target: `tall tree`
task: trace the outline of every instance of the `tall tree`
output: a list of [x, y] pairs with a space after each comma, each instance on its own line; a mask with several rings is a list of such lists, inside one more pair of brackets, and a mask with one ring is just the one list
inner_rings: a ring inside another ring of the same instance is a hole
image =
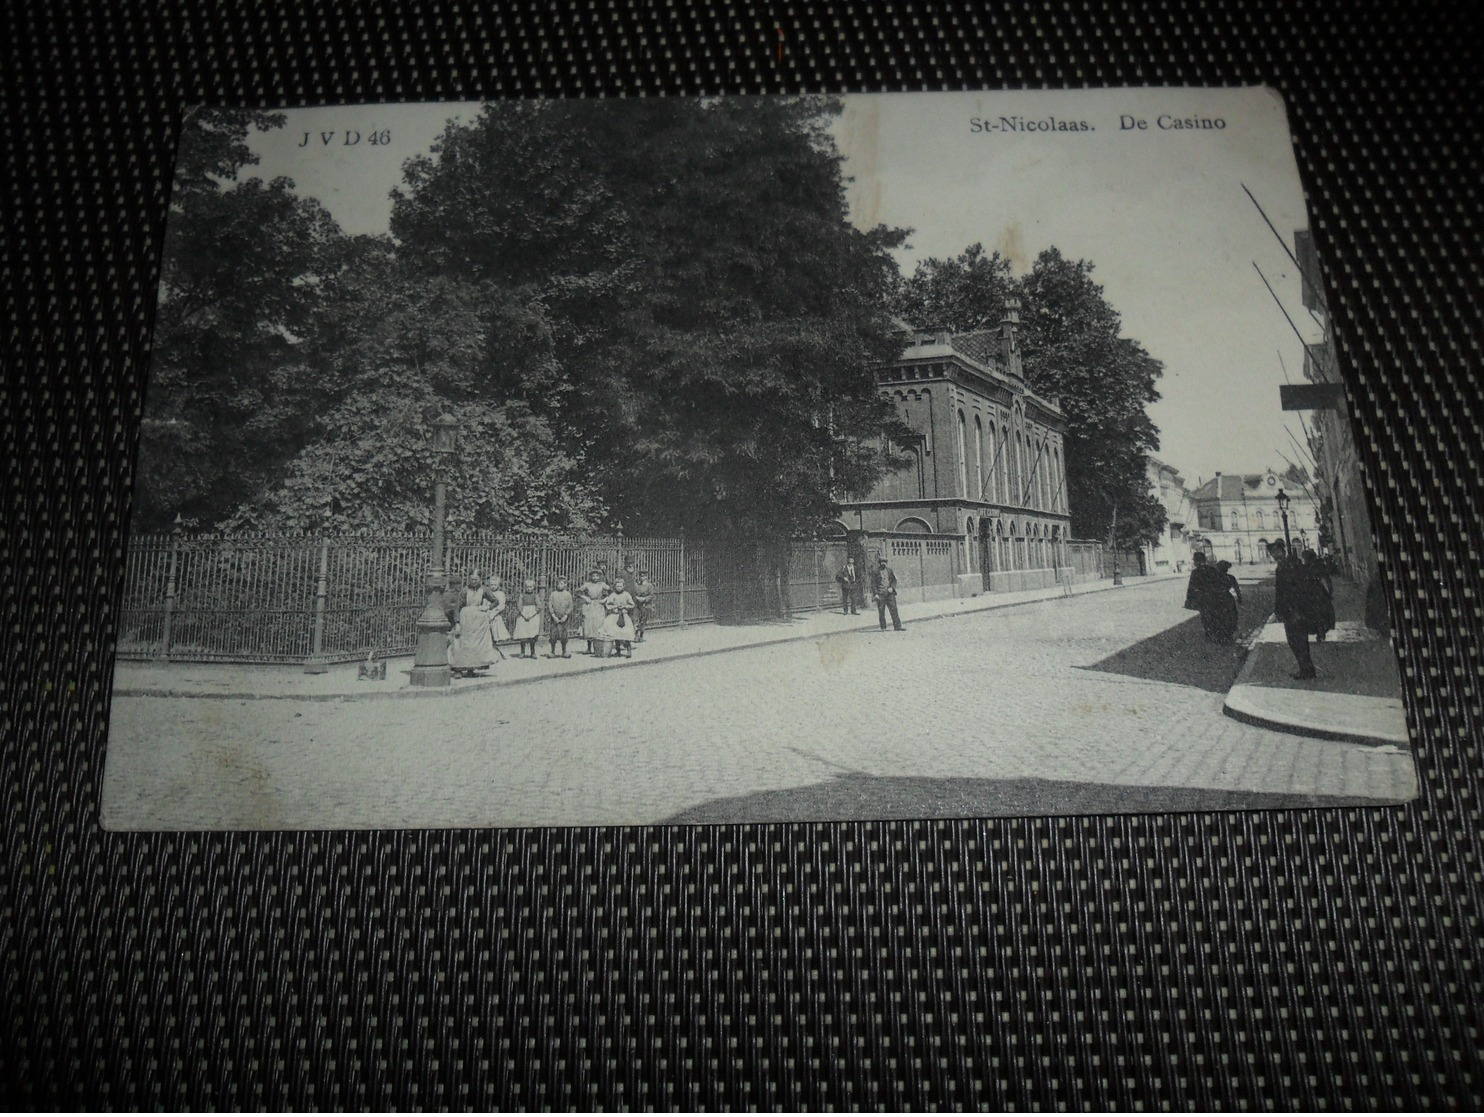
[[241, 170], [257, 161], [245, 143], [250, 131], [282, 126], [284, 117], [244, 111], [202, 110], [186, 120], [167, 225], [152, 350], [151, 377], [142, 429], [135, 521], [139, 527], [160, 528], [178, 514], [213, 525], [227, 511], [252, 496], [275, 475], [302, 432], [301, 417], [288, 402], [282, 370], [290, 364], [318, 304], [320, 283], [341, 234], [320, 204], [297, 196], [289, 179], [235, 181]]
[[1073, 534], [1108, 539], [1116, 526], [1116, 545], [1130, 549], [1157, 538], [1164, 529], [1167, 514], [1152, 491], [1147, 472], [1148, 456], [1159, 448], [1158, 433], [1146, 409], [1160, 398], [1156, 385], [1164, 367], [1137, 342], [1122, 336], [1122, 320], [1093, 279], [1094, 264], [1084, 260], [1069, 260], [1054, 246], [1040, 253], [1030, 271], [1015, 286], [1023, 305], [1022, 349], [1027, 380], [1036, 390], [1058, 398], [1068, 423], [1065, 451]]
[[997, 328], [1005, 299], [1016, 293], [1009, 261], [996, 251], [986, 252], [982, 244], [974, 243], [958, 256], [948, 259], [929, 258], [918, 263], [912, 274], [903, 278], [895, 295], [896, 312], [915, 326], [963, 332]]
[[1041, 253], [1025, 276], [1013, 277], [1007, 260], [975, 243], [955, 258], [925, 260], [901, 283], [896, 295], [897, 312], [917, 324], [961, 331], [990, 328], [1000, 321], [1004, 300], [1012, 296], [1022, 301], [1021, 352], [1027, 380], [1035, 391], [1058, 398], [1066, 419], [1065, 459], [1073, 535], [1107, 540], [1116, 526], [1117, 544], [1130, 548], [1160, 535], [1166, 517], [1147, 480], [1147, 456], [1158, 448], [1158, 434], [1146, 410], [1159, 396], [1155, 386], [1163, 367], [1136, 342], [1122, 336], [1121, 318], [1092, 278], [1092, 263], [1067, 259], [1054, 246]]
[[537, 414], [512, 386], [545, 384], [554, 379], [554, 359], [541, 310], [503, 298], [488, 285], [437, 275], [411, 275], [388, 238], [356, 238], [336, 275], [327, 280], [311, 336], [301, 350], [302, 366], [283, 370], [300, 388], [296, 403], [307, 419], [303, 447], [286, 463], [280, 481], [233, 517], [233, 524], [401, 530], [427, 525], [434, 467], [428, 443], [431, 421], [445, 412], [459, 421], [461, 450], [449, 469], [448, 525], [485, 529], [590, 527], [603, 510], [577, 456], [546, 414]]
[[906, 236], [898, 230], [857, 231], [848, 223], [840, 159], [826, 128], [839, 103], [817, 98], [537, 102], [490, 106], [471, 124], [450, 126], [429, 158], [411, 162], [391, 230], [423, 274], [456, 275], [538, 309], [552, 340], [565, 394], [512, 382], [536, 415], [558, 413], [571, 428], [615, 515], [640, 529], [686, 529], [731, 542], [746, 566], [754, 552], [775, 553], [782, 540], [827, 518], [842, 485], [867, 490], [884, 467], [874, 440], [905, 433], [875, 389], [871, 369], [897, 353], [886, 298], [895, 273], [888, 251]]

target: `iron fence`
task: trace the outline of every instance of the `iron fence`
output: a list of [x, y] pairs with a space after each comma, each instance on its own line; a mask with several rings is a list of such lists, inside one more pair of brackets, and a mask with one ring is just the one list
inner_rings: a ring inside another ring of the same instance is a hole
[[[430, 538], [422, 534], [372, 534], [337, 536], [248, 534], [221, 535], [176, 533], [133, 537], [127, 554], [118, 636], [119, 658], [251, 663], [339, 662], [411, 652], [416, 643], [416, 619], [426, 605]], [[747, 574], [727, 552], [682, 538], [556, 537], [527, 534], [452, 533], [447, 540], [444, 568], [454, 577], [498, 575], [513, 594], [529, 578], [544, 592], [561, 576], [577, 587], [594, 568], [611, 576], [647, 571], [655, 590], [651, 628], [714, 621], [707, 574], [721, 584]], [[787, 611], [804, 612], [839, 607], [836, 576], [848, 553], [844, 538], [794, 542], [781, 570], [776, 602]], [[896, 566], [904, 588], [918, 596], [948, 591], [961, 573], [956, 538], [882, 533], [871, 536], [870, 558], [886, 553]], [[1077, 581], [1098, 577], [1104, 556], [1101, 544], [1071, 541], [1066, 558]], [[1030, 588], [1028, 572], [989, 575], [990, 591]]]
[[[135, 536], [128, 547], [117, 653], [123, 659], [279, 663], [321, 658], [331, 662], [410, 652], [416, 641], [415, 620], [426, 604], [425, 576], [430, 564], [430, 537], [415, 535], [181, 535]], [[593, 568], [612, 576], [646, 569], [656, 587], [653, 627], [709, 620], [704, 547], [689, 547], [684, 539], [570, 538], [469, 533], [449, 536], [444, 567], [453, 577], [498, 575], [513, 592], [528, 578], [546, 591], [563, 575], [576, 587]]]

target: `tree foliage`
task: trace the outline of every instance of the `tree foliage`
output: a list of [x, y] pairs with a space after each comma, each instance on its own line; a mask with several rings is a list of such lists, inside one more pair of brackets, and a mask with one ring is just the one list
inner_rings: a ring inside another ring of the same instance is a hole
[[824, 126], [838, 104], [817, 97], [623, 102], [538, 102], [487, 107], [476, 122], [448, 128], [429, 157], [411, 162], [391, 230], [423, 274], [459, 277], [532, 309], [533, 322], [551, 342], [557, 371], [551, 380], [514, 378], [508, 385], [538, 414], [577, 432], [582, 452], [610, 505], [637, 527], [749, 538], [814, 526], [830, 514], [838, 478], [864, 491], [882, 468], [868, 444], [883, 433], [900, 433], [889, 408], [877, 397], [869, 368], [896, 355], [885, 298], [894, 274], [888, 251], [906, 235], [894, 230], [857, 231], [848, 224], [838, 156]]
[[450, 523], [486, 527], [675, 529], [735, 540], [777, 539], [829, 517], [837, 493], [864, 493], [882, 471], [879, 439], [905, 433], [875, 390], [870, 367], [896, 355], [886, 297], [895, 275], [889, 252], [906, 234], [893, 230], [856, 231], [847, 220], [840, 160], [826, 129], [839, 104], [816, 98], [514, 103], [488, 106], [469, 124], [450, 123], [428, 154], [407, 162], [386, 238], [345, 237], [316, 202], [299, 198], [289, 180], [236, 179], [252, 162], [250, 131], [280, 126], [283, 118], [245, 112], [198, 113], [184, 135], [169, 228], [139, 490], [139, 523], [160, 527], [178, 510], [206, 526], [406, 528], [426, 521], [433, 466], [425, 436], [431, 419], [445, 411], [459, 419], [462, 438], [450, 480]]
[[565, 450], [563, 434], [505, 388], [512, 380], [549, 378], [550, 347], [541, 343], [540, 324], [525, 308], [491, 299], [477, 286], [438, 276], [412, 276], [387, 238], [357, 238], [346, 250], [340, 271], [327, 283], [321, 310], [292, 377], [303, 385], [300, 402], [313, 417], [303, 447], [287, 461], [280, 477], [258, 500], [237, 510], [231, 523], [340, 529], [401, 529], [427, 525], [435, 469], [428, 442], [433, 418], [450, 413], [460, 424], [460, 453], [440, 469], [449, 483], [448, 524], [455, 527], [506, 528], [513, 526], [585, 529], [602, 510], [579, 457]]
[[1108, 540], [1116, 525], [1116, 544], [1131, 548], [1160, 535], [1167, 519], [1147, 479], [1147, 457], [1158, 448], [1158, 433], [1146, 411], [1159, 397], [1156, 384], [1163, 367], [1137, 342], [1122, 336], [1122, 321], [1092, 277], [1093, 263], [1065, 258], [1054, 246], [1041, 253], [1025, 275], [1014, 277], [1007, 260], [975, 243], [956, 258], [924, 260], [901, 284], [896, 297], [897, 312], [918, 324], [957, 331], [991, 328], [1000, 322], [1006, 297], [1021, 300], [1021, 353], [1028, 385], [1035, 391], [1058, 399], [1066, 419], [1065, 460], [1073, 535]]
[[217, 523], [228, 510], [251, 498], [276, 474], [303, 434], [305, 417], [296, 405], [293, 377], [300, 337], [312, 328], [327, 267], [332, 265], [340, 232], [319, 203], [297, 197], [289, 179], [234, 181], [242, 168], [256, 162], [245, 142], [250, 130], [281, 126], [282, 116], [212, 109], [193, 116], [182, 139], [163, 255], [146, 416], [142, 429], [135, 523], [158, 529], [179, 513], [194, 521]]

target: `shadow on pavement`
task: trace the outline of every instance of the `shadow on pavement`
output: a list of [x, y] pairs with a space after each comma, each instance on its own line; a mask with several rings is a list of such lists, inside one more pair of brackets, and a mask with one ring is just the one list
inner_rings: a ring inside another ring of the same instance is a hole
[[983, 779], [899, 777], [881, 778], [852, 773], [820, 784], [713, 800], [662, 820], [660, 824], [722, 824], [783, 822], [1191, 812], [1377, 806], [1390, 800], [1247, 791], [1129, 786], [1027, 778], [999, 780]]
[[[1242, 666], [1245, 650], [1235, 645], [1223, 647], [1206, 642], [1199, 615], [1191, 611], [1188, 620], [1132, 645], [1098, 662], [1078, 669], [1103, 672], [1194, 687], [1224, 695], [1233, 684]], [[1270, 583], [1243, 587], [1244, 600], [1239, 612], [1237, 635], [1242, 636], [1264, 622], [1271, 612], [1272, 588]]]

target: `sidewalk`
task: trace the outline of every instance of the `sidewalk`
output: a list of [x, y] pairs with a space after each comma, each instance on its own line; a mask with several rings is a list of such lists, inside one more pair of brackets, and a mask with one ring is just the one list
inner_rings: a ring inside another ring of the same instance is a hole
[[[407, 680], [412, 666], [412, 656], [388, 659], [386, 680], [357, 680], [357, 663], [337, 665], [323, 675], [310, 675], [293, 666], [264, 665], [116, 662], [113, 690], [115, 696], [180, 697], [231, 699], [292, 699], [304, 701], [336, 701], [359, 698], [437, 698], [478, 689], [518, 684], [557, 676], [627, 668], [799, 640], [819, 639], [843, 633], [879, 630], [873, 606], [857, 616], [846, 616], [836, 611], [802, 614], [791, 619], [744, 624], [704, 624], [656, 630], [634, 648], [633, 659], [597, 659], [581, 653], [586, 644], [580, 638], [569, 643], [572, 659], [545, 659], [546, 644], [537, 645], [541, 657], [535, 660], [511, 658], [496, 663], [486, 677], [456, 679], [445, 688], [410, 687]], [[1102, 592], [1115, 588], [1106, 579], [1065, 589], [1058, 587], [900, 605], [903, 626], [934, 619]], [[1127, 578], [1125, 588], [1171, 580], [1171, 576]]]
[[1224, 704], [1224, 713], [1240, 721], [1304, 736], [1405, 749], [1409, 743], [1396, 658], [1390, 643], [1364, 626], [1362, 593], [1352, 583], [1335, 581], [1336, 629], [1321, 643], [1310, 641], [1317, 677], [1312, 680], [1294, 680], [1295, 663], [1281, 623], [1273, 618], [1258, 632], [1245, 663]]

